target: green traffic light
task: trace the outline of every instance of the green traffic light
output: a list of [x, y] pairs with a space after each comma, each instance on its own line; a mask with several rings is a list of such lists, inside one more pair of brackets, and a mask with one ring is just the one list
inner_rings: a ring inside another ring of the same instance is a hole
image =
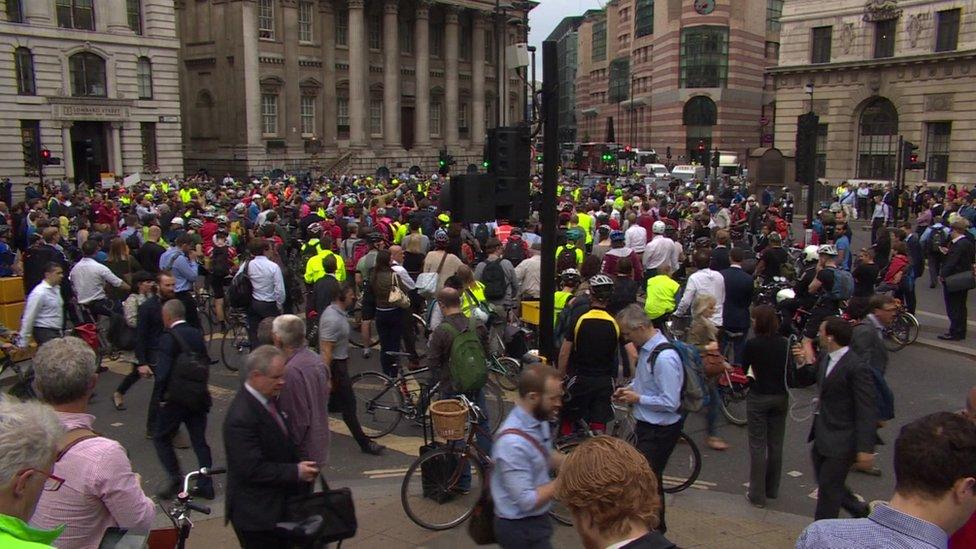
[[486, 159], [486, 161], [483, 161], [483, 166], [484, 168], [488, 168], [489, 167], [489, 163]]

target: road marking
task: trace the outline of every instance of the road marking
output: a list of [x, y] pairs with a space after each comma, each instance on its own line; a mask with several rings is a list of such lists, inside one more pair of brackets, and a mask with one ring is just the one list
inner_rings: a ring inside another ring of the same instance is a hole
[[114, 422], [116, 423], [111, 423], [110, 426], [115, 427], [119, 427], [125, 424], [121, 422]]
[[[422, 443], [422, 437], [418, 436], [410, 437], [393, 434], [389, 434], [375, 440], [379, 443], [394, 451], [413, 456], [419, 456], [419, 448]], [[329, 417], [329, 424], [330, 430], [334, 433], [351, 436], [351, 433], [343, 420], [339, 418]], [[363, 426], [363, 431], [368, 434], [375, 434], [376, 431]]]
[[370, 470], [363, 471], [363, 474], [368, 476], [371, 475], [381, 474], [396, 473], [405, 473], [409, 467], [403, 467], [401, 468]]
[[[916, 310], [916, 316], [924, 316], [932, 318], [936, 318], [944, 321], [948, 321], [948, 317], [946, 315], [919, 310]], [[967, 320], [967, 325], [976, 327], [976, 321]]]
[[795, 470], [787, 473], [788, 476], [795, 478], [799, 477], [803, 475], [804, 474], [800, 472]]

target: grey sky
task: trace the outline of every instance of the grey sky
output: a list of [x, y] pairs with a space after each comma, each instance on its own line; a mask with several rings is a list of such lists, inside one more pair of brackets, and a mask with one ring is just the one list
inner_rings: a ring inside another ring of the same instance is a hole
[[537, 79], [542, 80], [541, 55], [542, 50], [541, 43], [565, 16], [580, 15], [589, 9], [599, 9], [604, 2], [596, 0], [539, 0], [540, 4], [530, 12], [530, 43], [537, 48]]

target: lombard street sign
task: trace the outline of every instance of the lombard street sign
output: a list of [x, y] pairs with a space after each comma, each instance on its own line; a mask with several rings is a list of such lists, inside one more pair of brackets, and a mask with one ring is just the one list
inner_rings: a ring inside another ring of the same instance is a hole
[[108, 99], [51, 97], [48, 99], [52, 107], [52, 118], [63, 120], [99, 121], [121, 121], [129, 118], [132, 102], [128, 100], [118, 100]]

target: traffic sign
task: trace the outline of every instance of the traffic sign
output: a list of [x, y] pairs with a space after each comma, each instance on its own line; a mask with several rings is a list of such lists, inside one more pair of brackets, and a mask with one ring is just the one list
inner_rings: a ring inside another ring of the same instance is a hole
[[765, 126], [769, 125], [769, 118], [765, 116], [762, 116], [759, 122], [761, 126]]
[[773, 136], [774, 135], [766, 133], [768, 134], [763, 134], [761, 137], [761, 143], [764, 144], [769, 144], [773, 143]]

